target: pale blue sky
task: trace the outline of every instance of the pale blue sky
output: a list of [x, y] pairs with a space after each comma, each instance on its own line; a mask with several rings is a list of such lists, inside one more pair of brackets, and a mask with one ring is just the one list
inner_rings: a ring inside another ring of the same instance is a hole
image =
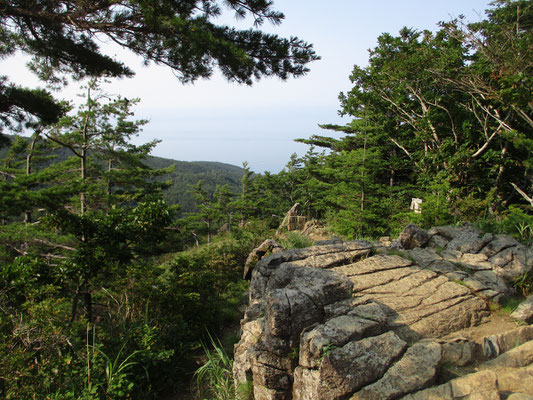
[[[283, 36], [297, 36], [311, 43], [322, 59], [310, 65], [311, 71], [307, 76], [282, 82], [278, 79], [265, 79], [250, 87], [227, 83], [218, 74], [209, 80], [199, 81], [193, 85], [181, 85], [168, 68], [153, 66], [144, 68], [140, 58], [114, 50], [138, 74], [132, 79], [113, 81], [107, 90], [129, 98], [140, 97], [142, 102], [136, 107], [136, 117], [151, 119], [138, 140], [144, 142], [157, 138], [163, 140], [154, 151], [154, 155], [186, 161], [217, 161], [238, 165], [247, 160], [255, 172], [280, 171], [294, 151], [301, 155], [307, 151], [307, 146], [293, 142], [295, 138], [306, 138], [312, 135], [325, 133], [316, 125], [326, 123], [342, 123], [350, 120], [338, 117], [338, 94], [350, 90], [349, 75], [354, 65], [364, 66], [367, 62], [369, 49], [375, 46], [377, 37], [385, 31], [395, 35], [404, 26], [435, 31], [439, 21], [448, 20], [463, 14], [471, 21], [479, 21], [490, 2], [481, 0], [401, 0], [331, 0], [326, 2], [317, 0], [276, 0], [274, 8], [283, 12], [286, 18], [281, 26], [273, 27], [267, 22], [260, 28]], [[22, 74], [23, 63], [21, 59], [10, 58], [2, 61], [2, 74], [11, 75], [15, 81], [33, 85], [31, 77]], [[59, 96], [72, 97], [77, 88], [71, 87]], [[249, 28], [249, 22], [243, 20], [238, 27]]]

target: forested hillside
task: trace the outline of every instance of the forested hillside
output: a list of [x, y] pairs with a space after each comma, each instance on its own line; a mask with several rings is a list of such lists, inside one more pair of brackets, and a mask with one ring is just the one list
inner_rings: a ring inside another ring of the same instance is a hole
[[[103, 36], [150, 61], [168, 66], [183, 83], [210, 76], [216, 68], [231, 82], [251, 84], [260, 78], [272, 76], [284, 79], [306, 75], [309, 63], [319, 59], [311, 45], [297, 38], [286, 39], [257, 30], [265, 20], [278, 25], [284, 17], [266, 1], [186, 1], [164, 2], [135, 0], [107, 2], [65, 1], [5, 1], [0, 8], [0, 59], [19, 51], [33, 56], [32, 70], [51, 87], [60, 88], [70, 79], [83, 79], [80, 106], [57, 101], [51, 91], [25, 88], [0, 77], [0, 126], [5, 152], [0, 162], [0, 396], [10, 399], [153, 399], [179, 393], [189, 386], [200, 344], [240, 317], [238, 309], [248, 285], [241, 280], [245, 259], [252, 248], [274, 233], [288, 209], [298, 202], [307, 218], [320, 220], [332, 233], [348, 239], [398, 234], [409, 221], [424, 227], [467, 222], [495, 232], [507, 232], [530, 245], [533, 238], [533, 7], [529, 0], [496, 0], [483, 21], [471, 24], [461, 19], [444, 22], [435, 33], [405, 28], [395, 35], [381, 34], [366, 67], [355, 66], [350, 77], [353, 88], [340, 96], [341, 113], [353, 119], [347, 126], [323, 125], [328, 134], [299, 139], [310, 146], [306, 155], [293, 155], [279, 174], [255, 174], [245, 162], [242, 168], [216, 163], [183, 163], [149, 156], [157, 141], [135, 146], [132, 141], [149, 121], [135, 119], [136, 100], [108, 94], [100, 88], [101, 80], [133, 75], [127, 65], [100, 52], [96, 39]], [[249, 15], [256, 24], [251, 31], [216, 25], [222, 7], [240, 18]], [[409, 209], [413, 197], [421, 201], [420, 213]], [[21, 134], [8, 144], [5, 135]]]
[[173, 167], [172, 171], [162, 177], [162, 179], [168, 181], [170, 185], [163, 189], [163, 195], [168, 204], [172, 205], [176, 204], [180, 206], [180, 210], [184, 213], [191, 212], [196, 210], [194, 197], [189, 193], [190, 187], [200, 181], [204, 181], [206, 190], [211, 193], [215, 191], [217, 186], [229, 185], [234, 193], [240, 189], [240, 183], [244, 173], [242, 168], [228, 164], [216, 162], [201, 161], [191, 162], [178, 161], [157, 157], [150, 156], [146, 160], [146, 164], [152, 168], [156, 169]]
[[[243, 174], [243, 169], [239, 167], [223, 163], [203, 161], [189, 162], [179, 161], [152, 156], [147, 156], [143, 161], [147, 166], [153, 169], [168, 169], [168, 173], [164, 173], [159, 179], [169, 184], [162, 188], [163, 197], [169, 205], [178, 205], [181, 213], [188, 213], [196, 210], [194, 197], [190, 192], [191, 187], [200, 181], [204, 181], [206, 190], [210, 193], [214, 193], [217, 185], [229, 185], [234, 192], [238, 192]], [[62, 148], [58, 148], [51, 151], [50, 158], [41, 161], [42, 165], [49, 165], [53, 162], [59, 162], [67, 160], [70, 156], [68, 149]], [[7, 145], [0, 149], [0, 161], [5, 158], [9, 150]], [[7, 140], [11, 143], [16, 140], [16, 137], [11, 135], [4, 135]], [[22, 139], [30, 141], [30, 138], [21, 136]]]

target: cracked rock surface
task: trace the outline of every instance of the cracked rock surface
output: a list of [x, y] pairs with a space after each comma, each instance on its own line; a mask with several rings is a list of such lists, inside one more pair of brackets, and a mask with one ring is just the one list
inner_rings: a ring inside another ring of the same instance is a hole
[[240, 342], [235, 346], [234, 377], [237, 384], [252, 380], [255, 399], [471, 399], [500, 399], [512, 395], [533, 397], [533, 327], [526, 326], [475, 339], [458, 334], [492, 319], [488, 301], [500, 302], [516, 294], [508, 282], [526, 273], [533, 267], [533, 252], [506, 235], [484, 234], [472, 227], [439, 227], [424, 231], [411, 224], [390, 247], [364, 241], [340, 242], [276, 253], [260, 260], [251, 273], [249, 303], [241, 323], [242, 333]]

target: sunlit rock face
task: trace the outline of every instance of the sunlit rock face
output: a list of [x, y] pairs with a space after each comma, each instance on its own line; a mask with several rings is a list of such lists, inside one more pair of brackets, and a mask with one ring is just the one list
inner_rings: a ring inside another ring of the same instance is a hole
[[[341, 242], [279, 252], [259, 260], [252, 273], [248, 307], [241, 322], [242, 336], [235, 348], [234, 375], [237, 386], [247, 381], [253, 381], [254, 399], [366, 399], [429, 398], [442, 399], [483, 398], [483, 378], [488, 382], [487, 396], [515, 393], [533, 394], [533, 368], [533, 327], [495, 324], [489, 308], [489, 302], [502, 302], [516, 293], [509, 282], [533, 268], [532, 251], [508, 236], [484, 234], [472, 227], [439, 227], [426, 231], [410, 225], [391, 246], [363, 241]], [[470, 374], [473, 363], [487, 366], [482, 372]], [[511, 381], [512, 371], [522, 377], [522, 383]], [[502, 360], [504, 356], [516, 361]], [[493, 380], [496, 369], [501, 370]]]

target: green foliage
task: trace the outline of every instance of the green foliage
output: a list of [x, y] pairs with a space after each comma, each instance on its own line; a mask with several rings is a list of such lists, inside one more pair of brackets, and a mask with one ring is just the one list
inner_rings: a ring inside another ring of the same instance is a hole
[[482, 218], [476, 223], [486, 232], [508, 234], [525, 244], [530, 245], [533, 243], [533, 216], [529, 207], [511, 205], [506, 213], [498, 218]]
[[328, 344], [324, 346], [321, 350], [321, 355], [319, 359], [320, 364], [324, 359], [327, 362], [329, 362], [329, 359], [331, 352], [332, 351], [338, 348], [338, 347], [334, 345], [330, 342], [328, 342]]

